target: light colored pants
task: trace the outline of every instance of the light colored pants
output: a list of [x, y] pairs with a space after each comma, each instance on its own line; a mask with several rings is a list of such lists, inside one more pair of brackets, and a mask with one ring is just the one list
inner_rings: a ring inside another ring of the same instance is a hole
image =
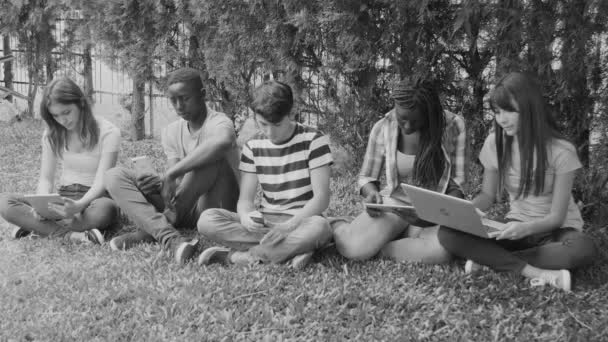
[[[72, 219], [58, 220], [40, 220], [33, 215], [32, 208], [27, 201], [22, 195], [12, 194], [2, 194], [0, 197], [0, 215], [8, 222], [28, 231], [34, 232], [42, 236], [57, 235], [61, 235], [70, 231], [76, 231], [80, 232], [96, 228], [100, 230], [104, 230], [116, 222], [118, 213], [118, 209], [114, 201], [107, 197], [101, 197], [93, 200], [85, 210], [79, 215]], [[89, 187], [78, 184], [62, 186], [58, 189], [59, 195], [75, 200], [79, 199], [88, 191]]]
[[305, 218], [297, 228], [287, 235], [285, 239], [275, 245], [263, 244], [259, 243], [266, 233], [272, 230], [271, 226], [288, 220], [292, 216], [285, 214], [263, 214], [264, 218], [267, 223], [267, 227], [255, 232], [248, 231], [240, 222], [240, 218], [237, 213], [222, 209], [207, 209], [201, 215], [197, 225], [199, 233], [209, 239], [232, 248], [243, 250], [248, 249], [253, 256], [264, 262], [281, 263], [297, 255], [313, 251], [325, 245], [330, 241], [332, 234], [328, 221], [323, 216], [316, 216]]
[[355, 260], [366, 260], [378, 255], [398, 261], [417, 262], [428, 264], [436, 264], [445, 263], [451, 260], [451, 255], [440, 244], [437, 237], [438, 226], [423, 228], [412, 226], [395, 214], [385, 213], [378, 217], [371, 217], [364, 211], [350, 223], [337, 226], [334, 232], [334, 239], [338, 250], [344, 257]]

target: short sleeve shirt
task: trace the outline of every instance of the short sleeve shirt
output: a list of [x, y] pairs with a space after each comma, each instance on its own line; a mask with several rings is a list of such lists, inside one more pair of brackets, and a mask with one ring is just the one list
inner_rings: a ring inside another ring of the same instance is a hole
[[[582, 167], [575, 148], [571, 143], [561, 139], [553, 139], [548, 149], [548, 166], [545, 173], [545, 184], [542, 192], [537, 196], [530, 194], [526, 197], [516, 198], [519, 186], [521, 170], [518, 148], [514, 148], [509, 169], [505, 175], [505, 188], [509, 195], [510, 203], [510, 210], [506, 218], [522, 221], [529, 221], [541, 219], [550, 213], [552, 203], [555, 175], [569, 173]], [[487, 170], [498, 170], [498, 162], [496, 148], [495, 135], [491, 134], [486, 138], [479, 157], [480, 161]], [[571, 194], [566, 217], [561, 227], [569, 227], [581, 230], [584, 223], [579, 209]]]
[[191, 133], [188, 127], [188, 122], [181, 118], [169, 124], [163, 132], [161, 139], [164, 151], [168, 159], [182, 159], [200, 145], [205, 143], [207, 138], [215, 134], [219, 131], [224, 131], [232, 137], [232, 145], [225, 157], [235, 173], [238, 177], [238, 166], [239, 150], [236, 144], [236, 135], [233, 122], [223, 113], [207, 108], [207, 116], [201, 128], [196, 131]]
[[315, 129], [298, 123], [293, 136], [290, 140], [280, 145], [276, 145], [259, 133], [247, 142], [243, 147], [239, 169], [243, 172], [256, 173], [263, 192], [263, 196], [260, 211], [268, 213], [282, 213], [293, 214], [304, 206], [313, 196], [310, 171], [321, 166], [330, 165], [333, 161], [327, 137]]
[[[61, 156], [62, 168], [59, 185], [81, 184], [89, 187], [93, 185], [101, 157], [105, 153], [118, 152], [120, 148], [120, 130], [114, 125], [108, 121], [100, 117], [95, 117], [100, 131], [98, 144], [88, 151], [76, 152], [64, 149]], [[43, 135], [43, 144], [48, 144], [47, 148], [51, 150], [50, 144], [46, 136], [46, 131]]]

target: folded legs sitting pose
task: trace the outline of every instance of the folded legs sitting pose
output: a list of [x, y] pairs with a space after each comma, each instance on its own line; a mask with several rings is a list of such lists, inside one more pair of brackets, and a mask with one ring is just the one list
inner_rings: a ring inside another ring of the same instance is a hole
[[[314, 250], [327, 244], [331, 238], [331, 231], [327, 220], [320, 215], [328, 207], [330, 196], [329, 182], [332, 159], [327, 138], [315, 129], [297, 123], [292, 112], [293, 96], [290, 86], [276, 81], [267, 81], [254, 91], [252, 107], [256, 123], [261, 131], [243, 146], [240, 165], [241, 175], [241, 190], [236, 212], [222, 209], [209, 209], [202, 213], [198, 222], [198, 230], [205, 237], [231, 248], [212, 247], [202, 252], [198, 260], [201, 265], [217, 262], [247, 264], [262, 262], [282, 263], [289, 260], [294, 267], [301, 267], [307, 263]], [[254, 204], [258, 184], [262, 185], [263, 197], [258, 213]]]
[[490, 103], [495, 115], [494, 131], [487, 138], [481, 150], [479, 158], [484, 167], [482, 190], [473, 200], [474, 206], [485, 211], [504, 190], [508, 193], [510, 209], [505, 218], [508, 226], [494, 239], [485, 239], [442, 226], [439, 232], [439, 242], [451, 253], [466, 260], [465, 272], [477, 271], [485, 266], [497, 271], [518, 273], [533, 280], [533, 284], [548, 284], [567, 291], [571, 290], [571, 276], [568, 270], [591, 263], [596, 258], [596, 248], [591, 238], [582, 233], [583, 222], [580, 211], [571, 194], [575, 173], [581, 166], [575, 147], [560, 134], [542, 95], [540, 86], [534, 78], [520, 73], [512, 73], [500, 79], [491, 94]]
[[[416, 77], [401, 81], [393, 92], [395, 107], [373, 126], [370, 136], [358, 182], [363, 201], [369, 203], [388, 203], [407, 204], [408, 198], [401, 190], [399, 183], [408, 183], [455, 196], [464, 197], [460, 185], [464, 182], [465, 158], [465, 127], [463, 118], [443, 110], [436, 89], [430, 81]], [[347, 258], [362, 260], [368, 259], [379, 253], [395, 260], [431, 263], [444, 263], [452, 257], [437, 241], [438, 227], [408, 215], [368, 209], [355, 218], [351, 223], [335, 222], [334, 237], [338, 251]], [[379, 184], [381, 169], [385, 166], [387, 187], [380, 191]]]
[[120, 143], [120, 130], [109, 122], [99, 117], [94, 117], [88, 101], [81, 89], [70, 78], [60, 77], [52, 81], [45, 87], [40, 105], [40, 114], [46, 125], [42, 138], [41, 168], [37, 194], [49, 194], [55, 192], [55, 177], [57, 170], [62, 170], [59, 180], [58, 194], [62, 196], [61, 203], [50, 204], [49, 209], [62, 219], [55, 220], [46, 219], [38, 214], [23, 195], [6, 194], [0, 195], [0, 215], [15, 227], [12, 233], [13, 237], [19, 238], [34, 234], [40, 236], [61, 236], [78, 241], [91, 242], [99, 244], [104, 242], [103, 230], [115, 223], [118, 211], [116, 205], [108, 196], [103, 185], [103, 173], [116, 165]]
[[193, 256], [197, 240], [188, 239], [177, 228], [193, 229], [201, 212], [208, 208], [222, 208], [234, 210], [238, 196], [238, 184], [236, 171], [238, 160], [238, 150], [233, 122], [224, 114], [212, 110], [205, 105], [205, 92], [198, 70], [183, 68], [170, 73], [167, 80], [169, 98], [180, 119], [168, 125], [162, 139], [162, 145], [168, 160], [166, 172], [162, 177], [152, 173], [139, 174], [127, 168], [115, 168], [106, 172], [105, 180], [108, 191], [120, 207], [137, 226], [137, 231], [113, 238], [110, 244], [113, 249], [127, 249], [138, 243], [158, 241], [164, 249], [172, 252], [178, 262], [183, 263]]

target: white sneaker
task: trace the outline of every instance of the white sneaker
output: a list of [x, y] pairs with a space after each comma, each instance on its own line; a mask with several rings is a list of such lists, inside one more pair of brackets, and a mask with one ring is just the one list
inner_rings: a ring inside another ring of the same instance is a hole
[[303, 269], [306, 265], [308, 265], [313, 256], [313, 252], [307, 252], [309, 253], [305, 253], [294, 256], [289, 262], [289, 266], [294, 269], [299, 270]]
[[487, 267], [480, 264], [478, 264], [471, 260], [467, 260], [464, 267], [465, 273], [466, 274], [470, 274], [475, 273], [482, 270], [486, 269]]
[[569, 271], [563, 269], [558, 271], [547, 271], [542, 273], [540, 277], [534, 278], [530, 280], [531, 286], [543, 286], [548, 284], [556, 288], [561, 289], [567, 292], [571, 292], [571, 276]]
[[80, 243], [95, 244], [100, 245], [104, 243], [105, 239], [102, 233], [98, 229], [94, 228], [87, 231], [81, 232], [71, 232], [68, 237], [70, 241]]

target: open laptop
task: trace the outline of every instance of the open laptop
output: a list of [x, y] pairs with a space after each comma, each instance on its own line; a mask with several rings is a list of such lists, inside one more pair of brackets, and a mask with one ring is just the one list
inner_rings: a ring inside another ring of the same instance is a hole
[[412, 203], [416, 209], [416, 213], [421, 219], [485, 238], [492, 238], [495, 233], [503, 229], [505, 225], [503, 223], [487, 219], [480, 217], [473, 204], [469, 201], [444, 194], [407, 184], [402, 183], [401, 187], [407, 194]]

